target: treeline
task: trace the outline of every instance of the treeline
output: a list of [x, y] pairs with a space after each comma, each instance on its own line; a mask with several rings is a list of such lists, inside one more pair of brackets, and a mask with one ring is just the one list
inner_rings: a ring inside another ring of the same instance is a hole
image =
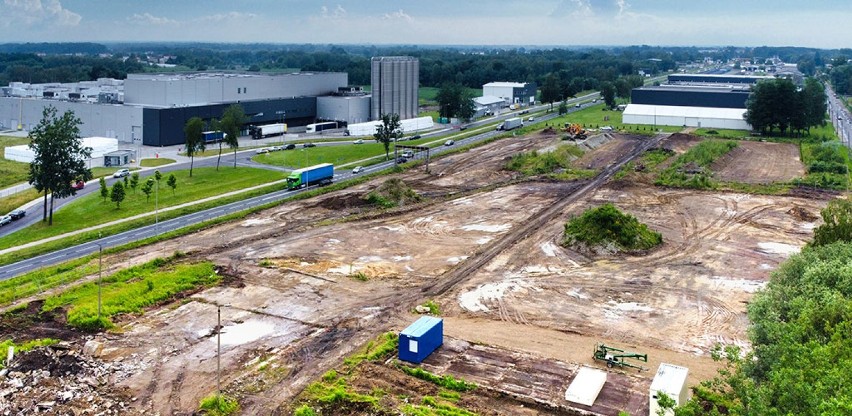
[[842, 94], [852, 94], [852, 65], [844, 55], [834, 60], [834, 65], [830, 73], [830, 78], [836, 92]]
[[105, 58], [92, 56], [54, 55], [41, 56], [29, 53], [0, 53], [0, 85], [4, 86], [12, 82], [42, 83], [55, 82], [73, 82], [89, 80], [105, 77], [123, 79], [130, 73], [143, 72], [144, 66], [137, 59]]
[[744, 118], [755, 130], [765, 134], [772, 134], [777, 128], [781, 135], [785, 135], [787, 131], [798, 133], [808, 132], [811, 127], [823, 125], [825, 121], [825, 115], [827, 111], [825, 91], [820, 82], [813, 78], [808, 78], [803, 88], [798, 90], [793, 82], [785, 77], [772, 80], [762, 81], [753, 87], [747, 102], [747, 111]]
[[39, 54], [80, 54], [95, 55], [110, 52], [106, 45], [95, 43], [6, 43], [0, 45], [0, 53], [16, 53]]

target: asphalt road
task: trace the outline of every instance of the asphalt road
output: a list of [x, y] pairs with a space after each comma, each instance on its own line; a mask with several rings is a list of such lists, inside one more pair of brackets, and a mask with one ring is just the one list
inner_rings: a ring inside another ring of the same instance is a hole
[[828, 84], [826, 87], [826, 94], [828, 98], [828, 110], [831, 121], [834, 126], [838, 136], [842, 142], [848, 147], [852, 148], [852, 120], [849, 119], [852, 115], [844, 104], [841, 98], [838, 97]]
[[[86, 256], [99, 250], [122, 245], [188, 226], [262, 205], [282, 200], [315, 187], [314, 186], [299, 190], [282, 190], [186, 215], [110, 236], [86, 243], [38, 256], [0, 267], [0, 281], [44, 267]], [[467, 138], [458, 140], [451, 146], [440, 146], [430, 150], [431, 156], [436, 156], [456, 148], [484, 140], [505, 132], [490, 130]], [[335, 172], [334, 181], [340, 181], [386, 169], [393, 165], [395, 161], [387, 161], [366, 167], [359, 175], [353, 175], [350, 169], [340, 169]], [[2, 227], [12, 231], [41, 220], [41, 204], [28, 210], [26, 219], [18, 220], [13, 225]], [[524, 115], [525, 125], [543, 123], [557, 117], [556, 111], [536, 117], [534, 122], [526, 122], [528, 115]], [[252, 150], [238, 153], [238, 164], [251, 162], [254, 166], [268, 166], [255, 164], [249, 160], [256, 153]], [[592, 94], [569, 101], [569, 113], [588, 107], [592, 103], [587, 103], [578, 108], [572, 105], [576, 102], [598, 95]], [[160, 171], [164, 173], [189, 167], [185, 163], [160, 167]], [[468, 124], [468, 129], [474, 129], [483, 125], [492, 123], [498, 119], [491, 118], [485, 121]], [[195, 166], [204, 166], [215, 165], [216, 158], [195, 161]], [[88, 186], [78, 193], [78, 197], [99, 190], [99, 186]], [[446, 131], [422, 135], [426, 137], [438, 137], [448, 133]], [[541, 111], [549, 107], [544, 105], [530, 109], [530, 113]], [[510, 118], [518, 114], [507, 114], [499, 119]], [[72, 198], [57, 201], [63, 204], [69, 202]], [[108, 178], [108, 185], [119, 179]], [[340, 144], [350, 144], [352, 141], [345, 141]]]

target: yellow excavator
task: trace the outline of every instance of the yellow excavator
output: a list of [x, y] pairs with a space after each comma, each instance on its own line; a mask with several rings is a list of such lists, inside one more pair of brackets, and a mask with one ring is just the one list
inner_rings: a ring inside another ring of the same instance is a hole
[[568, 138], [575, 141], [580, 140], [585, 140], [587, 137], [587, 133], [585, 129], [583, 129], [581, 125], [574, 123], [565, 123], [564, 131], [568, 134]]

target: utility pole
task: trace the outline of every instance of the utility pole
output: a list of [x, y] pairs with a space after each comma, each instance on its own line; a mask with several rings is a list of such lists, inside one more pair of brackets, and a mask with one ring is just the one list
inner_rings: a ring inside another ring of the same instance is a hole
[[98, 287], [98, 320], [99, 326], [101, 321], [102, 305], [102, 287], [101, 283], [102, 275], [102, 246], [99, 242], [98, 246], [99, 248], [99, 262]]
[[217, 305], [217, 344], [217, 401], [221, 399], [221, 367], [220, 363], [221, 351], [221, 305]]

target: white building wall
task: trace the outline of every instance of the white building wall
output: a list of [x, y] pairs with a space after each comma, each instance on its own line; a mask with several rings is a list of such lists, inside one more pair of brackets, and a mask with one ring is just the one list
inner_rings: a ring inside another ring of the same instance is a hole
[[317, 97], [317, 119], [326, 120], [345, 121], [350, 124], [358, 123], [362, 123], [370, 120], [370, 96], [327, 96], [327, 97]]
[[483, 86], [483, 96], [494, 96], [499, 97], [508, 102], [513, 102], [514, 98], [513, 93], [513, 87], [509, 86], [491, 86], [487, 84]]

